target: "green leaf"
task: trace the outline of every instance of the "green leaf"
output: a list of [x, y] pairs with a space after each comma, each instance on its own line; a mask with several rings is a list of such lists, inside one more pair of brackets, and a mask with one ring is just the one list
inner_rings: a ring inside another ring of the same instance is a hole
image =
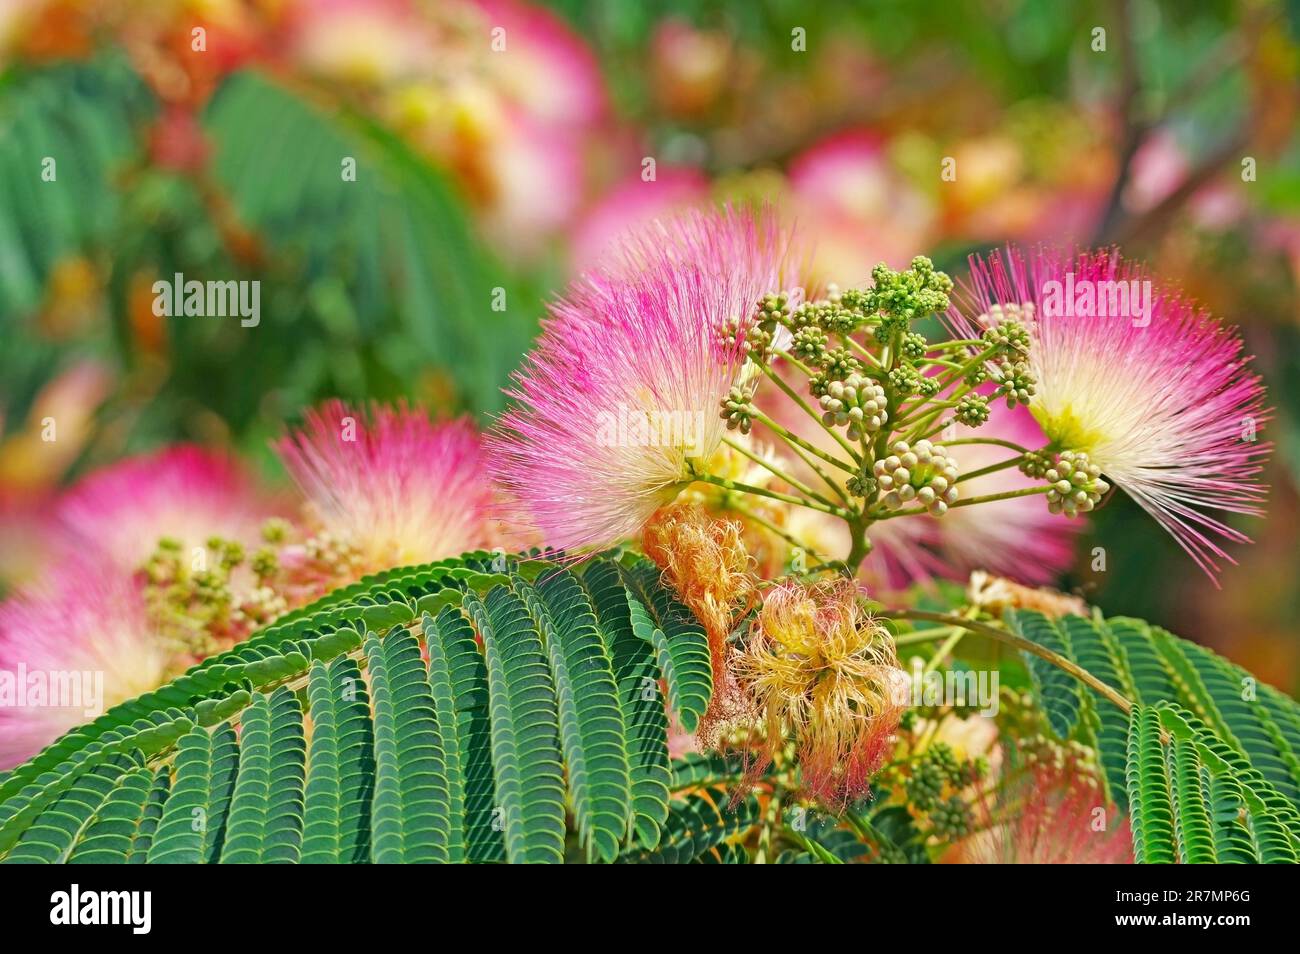
[[219, 858], [224, 835], [224, 826], [237, 772], [239, 754], [234, 730], [227, 724], [211, 732], [197, 727], [180, 739], [177, 752], [175, 778], [166, 802], [148, 854], [149, 863], [212, 863]]
[[1157, 710], [1136, 706], [1130, 715], [1127, 779], [1130, 819], [1135, 857], [1140, 863], [1172, 863], [1176, 858], [1173, 804], [1167, 772], [1167, 763], [1161, 738], [1162, 731]]
[[[325, 390], [343, 396], [373, 394], [375, 384], [397, 383], [436, 367], [452, 380], [465, 405], [485, 414], [501, 407], [500, 383], [508, 379], [535, 330], [535, 310], [517, 306], [498, 313], [489, 308], [494, 287], [514, 285], [475, 235], [447, 175], [370, 117], [350, 110], [324, 111], [262, 74], [249, 71], [232, 74], [210, 100], [203, 123], [214, 148], [212, 174], [244, 224], [257, 230], [274, 255], [293, 269], [285, 278], [294, 308], [278, 319], [291, 327], [260, 329], [292, 342], [307, 322], [322, 343], [319, 362], [292, 364], [276, 355], [241, 354], [235, 363], [267, 381], [285, 379], [308, 395]], [[344, 179], [341, 162], [355, 160], [356, 179]], [[231, 346], [254, 349], [252, 341]]]
[[1177, 740], [1168, 749], [1168, 754], [1174, 812], [1177, 819], [1178, 859], [1180, 863], [1212, 863], [1216, 862], [1215, 841], [1211, 832], [1210, 813], [1207, 801], [1208, 774], [1203, 767], [1194, 742], [1187, 740]]
[[[0, 251], [0, 314], [7, 318], [35, 311], [44, 299], [51, 269], [61, 260], [73, 254], [89, 254], [109, 242], [123, 205], [119, 189], [114, 188], [114, 176], [140, 152], [137, 127], [148, 121], [155, 108], [147, 88], [122, 56], [103, 56], [86, 63], [60, 63], [49, 68], [31, 71], [5, 86], [0, 103]], [[54, 158], [53, 180], [42, 181], [44, 156]], [[16, 355], [0, 355], [0, 377], [9, 380], [7, 365]]]
[[[1132, 683], [1122, 677], [1121, 648], [1104, 621], [1068, 615], [1058, 621], [1076, 661], [1085, 669], [1104, 683], [1129, 697], [1134, 693]], [[1080, 686], [1081, 692], [1089, 701], [1089, 708], [1096, 725], [1096, 742], [1107, 794], [1123, 811], [1127, 807], [1126, 775], [1128, 719], [1119, 708], [1090, 687]]]
[[[1081, 686], [1075, 678], [1044, 659], [1027, 653], [1026, 661], [1035, 685], [1037, 695], [1053, 730], [1061, 737], [1068, 737], [1078, 720], [1082, 703]], [[1068, 659], [1073, 659], [1067, 634], [1057, 621], [1039, 612], [1020, 610], [1008, 610], [1007, 622], [1012, 631]]]
[[744, 773], [743, 760], [737, 756], [726, 756], [716, 753], [691, 752], [673, 760], [671, 764], [672, 770], [672, 789], [676, 791], [689, 787], [712, 786], [736, 783]]
[[492, 758], [497, 781], [496, 789], [508, 858], [511, 862], [562, 862], [565, 832], [564, 785], [556, 699], [544, 649], [521, 600], [503, 587], [496, 587], [482, 600], [472, 593], [466, 595], [464, 604], [483, 640], [489, 684], [489, 712], [492, 729]]
[[151, 770], [142, 766], [123, 775], [68, 858], [68, 863], [105, 864], [144, 863], [169, 790], [170, 776], [166, 769]]
[[[1089, 620], [1069, 615], [1053, 622], [1037, 611], [1019, 610], [1008, 613], [1008, 623], [1014, 630], [1057, 651], [1133, 701], [1150, 706], [1178, 704], [1203, 724], [1204, 732], [1267, 782], [1270, 797], [1284, 799], [1295, 810], [1300, 810], [1300, 705], [1269, 686], [1261, 686], [1249, 673], [1207, 649], [1131, 618]], [[1127, 760], [1118, 710], [1095, 691], [1075, 683], [1091, 714], [1085, 724], [1069, 718], [1070, 698], [1061, 688], [1061, 679], [1075, 680], [1041, 660], [1032, 665], [1043, 675], [1037, 688], [1054, 730], [1064, 737], [1072, 734], [1097, 747], [1112, 798], [1123, 807], [1119, 765]], [[1087, 726], [1096, 724], [1096, 739], [1084, 736]]]
[[291, 863], [297, 861], [301, 852], [303, 820], [306, 752], [302, 708], [295, 695], [282, 686], [269, 696], [259, 694], [251, 706], [244, 711], [241, 724], [239, 771], [235, 786], [221, 861], [225, 863]]
[[1135, 857], [1139, 863], [1296, 862], [1300, 820], [1288, 803], [1239, 755], [1188, 712], [1170, 703], [1158, 707], [1136, 706], [1130, 716], [1128, 742], [1128, 793]]
[[581, 838], [591, 857], [610, 862], [617, 856], [630, 819], [631, 801], [625, 725], [610, 660], [596, 626], [595, 616], [587, 597], [571, 573], [558, 567], [542, 572], [535, 587], [517, 579], [515, 589], [528, 606], [543, 636], [557, 693], [562, 747], [568, 771], [569, 790]]
[[[712, 672], [710, 646], [703, 628], [690, 613], [659, 581], [659, 570], [650, 561], [642, 561], [624, 574], [629, 586], [629, 613], [634, 632], [653, 646], [668, 687], [670, 705], [685, 731], [694, 732], [708, 707], [712, 692]], [[632, 596], [634, 590], [640, 598]]]
[[374, 752], [368, 693], [355, 660], [341, 657], [327, 667], [319, 662], [312, 664], [308, 690], [313, 728], [308, 755], [301, 862], [306, 863], [357, 863], [370, 858], [370, 800], [374, 785]]
[[375, 782], [371, 816], [371, 850], [374, 863], [449, 862], [449, 847], [453, 823], [448, 782], [449, 769], [428, 678], [417, 637], [400, 628], [381, 640], [372, 634], [364, 641], [374, 707]]
[[723, 843], [727, 839], [749, 828], [758, 818], [758, 803], [751, 797], [744, 798], [733, 808], [727, 807], [725, 794], [714, 790], [705, 792], [695, 792], [672, 802], [660, 842], [655, 849], [641, 848], [632, 850], [620, 856], [619, 863], [679, 864], [690, 862]]
[[610, 655], [620, 703], [626, 724], [633, 813], [631, 824], [642, 847], [651, 848], [658, 844], [661, 827], [667, 818], [670, 778], [667, 743], [667, 719], [653, 647], [635, 634], [632, 626], [627, 592], [622, 584], [619, 566], [610, 560], [597, 559], [586, 564], [582, 574], [582, 582], [591, 599], [602, 639]]
[[[673, 685], [683, 711], [701, 713], [708, 704], [707, 677], [690, 656], [704, 643], [701, 630], [652, 575], [643, 574], [631, 596], [620, 563], [597, 557], [575, 571], [540, 559], [470, 553], [459, 559], [378, 574], [305, 612], [291, 614], [158, 689], [122, 704], [0, 778], [0, 856], [12, 861], [169, 862], [561, 861], [567, 856], [567, 809], [590, 861], [616, 861], [632, 842], [656, 850], [670, 815], [667, 715], [660, 681]], [[715, 832], [742, 830], [744, 813], [721, 824], [703, 815], [708, 831], [696, 843], [684, 816], [664, 849], [684, 860], [737, 861], [744, 855]], [[692, 799], [735, 779], [736, 766], [709, 760], [685, 765], [677, 776], [693, 813], [705, 810]], [[422, 615], [423, 645], [402, 623], [385, 636], [363, 635], [366, 619], [405, 620], [429, 595], [452, 593], [463, 604]]]
[[142, 760], [138, 757], [117, 756], [83, 775], [27, 828], [4, 860], [8, 863], [61, 863], [65, 861], [119, 781], [128, 770], [139, 766]]
[[497, 862], [505, 860], [505, 846], [500, 827], [495, 825], [495, 782], [492, 765], [488, 683], [485, 663], [476, 643], [474, 630], [459, 611], [445, 607], [435, 619], [426, 613], [423, 624], [429, 658], [429, 679], [448, 761], [458, 769], [449, 773], [449, 798], [453, 817], [463, 819], [463, 824], [452, 828], [448, 849], [450, 861]]

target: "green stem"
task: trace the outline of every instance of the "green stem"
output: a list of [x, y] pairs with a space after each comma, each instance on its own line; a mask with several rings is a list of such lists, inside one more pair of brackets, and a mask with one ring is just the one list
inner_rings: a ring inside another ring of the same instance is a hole
[[917, 402], [906, 409], [907, 413], [918, 415], [909, 418], [905, 417], [896, 423], [895, 428], [897, 430], [910, 426], [925, 417], [933, 417], [936, 411], [958, 407], [960, 402], [951, 400], [929, 401]]
[[933, 367], [944, 367], [955, 370], [961, 367], [960, 363], [944, 358], [933, 358], [927, 357], [919, 360], [918, 365], [922, 364]]
[[839, 507], [826, 505], [817, 501], [766, 489], [709, 474], [693, 472], [692, 476], [694, 480], [715, 485], [731, 491], [761, 496], [787, 503], [803, 506], [840, 517], [847, 520], [853, 516], [849, 511]]
[[962, 627], [952, 626], [940, 627], [914, 631], [895, 637], [894, 642], [896, 647], [900, 647], [931, 642], [949, 635], [954, 630], [960, 630]]
[[[1014, 498], [1046, 493], [1053, 489], [1050, 485], [960, 499], [949, 506], [949, 509]], [[889, 512], [872, 514], [872, 520], [884, 520], [904, 516], [926, 514], [927, 510], [924, 506], [907, 510], [897, 510]]]
[[880, 360], [865, 347], [850, 336], [842, 334], [841, 339], [849, 345], [850, 349], [860, 356], [869, 361], [875, 368], [881, 368]]
[[[988, 348], [972, 357], [960, 367], [941, 379], [935, 393], [940, 395], [955, 382], [965, 377], [969, 371], [982, 365], [998, 353], [998, 348]], [[905, 439], [910, 443], [927, 436], [926, 427], [938, 416], [942, 413], [943, 408], [938, 408], [922, 418], [914, 431]], [[969, 383], [964, 385], [948, 396], [948, 401], [956, 401], [971, 390]]]
[[785, 831], [786, 836], [806, 852], [812, 855], [824, 864], [843, 864], [842, 860], [832, 854], [823, 846], [807, 837], [801, 833], [786, 826]]
[[[821, 414], [813, 409], [797, 392], [774, 371], [767, 364], [760, 366], [764, 372], [789, 398], [797, 403], [820, 427], [824, 428], [831, 437], [835, 439], [855, 463], [860, 464], [861, 462], [851, 446], [833, 430], [822, 423]], [[802, 442], [807, 450], [816, 450], [812, 446]], [[833, 463], [834, 458], [827, 458]]]
[[806, 465], [814, 472], [840, 501], [848, 508], [852, 508], [853, 504], [845, 490], [825, 472], [809, 454], [796, 444], [788, 443], [785, 445]]
[[733, 502], [728, 506], [747, 518], [761, 525], [784, 540], [792, 546], [802, 550], [820, 563], [825, 563], [829, 562], [826, 557], [793, 536], [760, 514], [740, 504]]
[[955, 481], [958, 483], [1000, 471], [1019, 464], [1023, 460], [1023, 456], [1018, 456], [1013, 458], [972, 471], [960, 474]]
[[846, 574], [851, 577], [856, 577], [861, 564], [872, 548], [866, 533], [868, 522], [860, 516], [848, 517], [849, 528], [852, 542], [850, 552], [845, 561]]
[[875, 840], [875, 836], [869, 823], [858, 814], [855, 810], [847, 806], [843, 810], [842, 817], [849, 822], [850, 826], [853, 828], [860, 838]]
[[936, 651], [923, 669], [923, 674], [927, 674], [935, 670], [955, 648], [967, 631], [964, 627], [955, 626], [954, 631]]
[[753, 419], [760, 422], [770, 429], [780, 438], [788, 444], [799, 447], [826, 462], [854, 475], [858, 474], [858, 468], [849, 464], [821, 450], [778, 424], [761, 411], [756, 411], [753, 415]]
[[791, 475], [787, 474], [774, 464], [765, 460], [747, 449], [737, 442], [724, 436], [723, 443], [765, 469], [806, 496], [830, 506], [835, 506], [832, 502]]
[[766, 864], [772, 855], [772, 838], [774, 829], [780, 825], [782, 808], [783, 794], [780, 790], [775, 790], [772, 795], [767, 812], [763, 820], [754, 863], [759, 864]]
[[971, 437], [937, 441], [933, 443], [945, 446], [954, 446], [972, 444], [985, 444], [1002, 446], [1017, 451], [1022, 454], [1030, 453], [1029, 449], [1010, 441], [996, 438], [982, 437]]
[[991, 347], [974, 355], [958, 369], [954, 371], [942, 380], [936, 393], [940, 393], [958, 379], [965, 377], [969, 372], [982, 365], [997, 355], [999, 351], [999, 347]]

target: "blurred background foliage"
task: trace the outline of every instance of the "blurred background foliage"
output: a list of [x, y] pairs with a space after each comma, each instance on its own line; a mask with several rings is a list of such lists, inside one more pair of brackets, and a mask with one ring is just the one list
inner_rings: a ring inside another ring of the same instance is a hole
[[[229, 446], [271, 467], [266, 442], [320, 398], [411, 398], [442, 413], [469, 412], [489, 421], [551, 295], [625, 227], [677, 204], [757, 197], [776, 205], [816, 239], [821, 263], [843, 285], [861, 282], [879, 258], [897, 265], [924, 251], [959, 277], [967, 253], [1008, 241], [1115, 244], [1240, 327], [1277, 409], [1263, 436], [1276, 444], [1269, 518], [1243, 524], [1257, 539], [1214, 592], [1170, 540], [1125, 499], [1102, 508], [1065, 585], [1114, 613], [1143, 615], [1222, 650], [1263, 677], [1295, 689], [1300, 671], [1300, 516], [1295, 475], [1300, 472], [1300, 137], [1297, 133], [1300, 3], [1260, 0], [1067, 4], [1037, 0], [956, 0], [951, 3], [632, 0], [166, 0], [159, 2], [4, 0], [0, 23], [0, 547], [20, 547], [25, 517], [87, 469], [174, 440]], [[179, 272], [190, 278], [261, 280], [262, 322], [154, 316], [151, 284]], [[39, 440], [44, 417], [60, 420], [57, 446]], [[944, 158], [956, 159], [957, 180], [940, 178]], [[56, 160], [56, 181], [42, 179], [46, 157]]]

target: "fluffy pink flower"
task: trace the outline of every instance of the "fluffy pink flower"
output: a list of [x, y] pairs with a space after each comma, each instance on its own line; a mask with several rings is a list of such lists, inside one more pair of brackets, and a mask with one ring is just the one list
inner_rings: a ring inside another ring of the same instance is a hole
[[74, 486], [59, 504], [54, 518], [70, 545], [102, 552], [120, 571], [130, 573], [142, 567], [164, 537], [180, 541], [185, 547], [202, 547], [213, 535], [247, 544], [257, 543], [263, 522], [275, 512], [267, 497], [234, 457], [191, 445], [179, 445], [128, 458], [94, 472]]
[[729, 210], [690, 213], [655, 224], [633, 236], [610, 263], [573, 284], [545, 322], [539, 343], [516, 378], [518, 407], [504, 415], [492, 440], [492, 474], [513, 494], [550, 545], [566, 549], [608, 545], [635, 535], [655, 509], [672, 500], [691, 480], [693, 465], [706, 461], [719, 446], [724, 429], [719, 405], [742, 372], [743, 347], [723, 335], [729, 321], [738, 320], [742, 334], [751, 320], [755, 304], [764, 294], [792, 286], [792, 240], [776, 226], [774, 217]]
[[23, 587], [0, 606], [0, 771], [20, 763], [72, 728], [92, 720], [109, 707], [157, 687], [167, 675], [168, 656], [148, 622], [138, 586], [132, 579], [101, 563], [73, 557], [37, 586]]
[[276, 448], [285, 466], [306, 497], [311, 515], [334, 539], [356, 550], [365, 571], [430, 561], [459, 554], [488, 544], [492, 492], [481, 457], [479, 434], [468, 420], [434, 424], [424, 412], [403, 406], [354, 409], [336, 400], [308, 413], [302, 429], [282, 439]]
[[1260, 379], [1249, 371], [1239, 338], [1201, 308], [1150, 281], [1142, 270], [1109, 251], [1083, 252], [1071, 258], [1040, 250], [1027, 258], [1012, 250], [972, 260], [972, 276], [956, 299], [949, 320], [963, 337], [978, 335], [993, 305], [1029, 305], [1030, 368], [1037, 383], [1029, 407], [1055, 451], [1082, 452], [1167, 530], [1213, 579], [1221, 558], [1231, 560], [1218, 541], [1248, 542], [1248, 538], [1216, 517], [1215, 513], [1258, 514], [1265, 492], [1257, 477], [1271, 445], [1256, 440], [1256, 430], [1269, 418]]

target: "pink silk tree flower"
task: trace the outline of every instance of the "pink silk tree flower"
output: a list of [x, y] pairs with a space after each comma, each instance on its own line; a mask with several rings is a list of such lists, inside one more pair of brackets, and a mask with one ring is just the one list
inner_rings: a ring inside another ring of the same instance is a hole
[[335, 399], [308, 413], [302, 428], [284, 437], [277, 445], [278, 455], [306, 498], [309, 520], [358, 556], [361, 573], [445, 558], [488, 545], [493, 494], [482, 459], [479, 433], [467, 419], [435, 424], [423, 411], [401, 405], [352, 408]]
[[552, 311], [510, 394], [517, 405], [503, 416], [490, 439], [490, 469], [551, 546], [566, 549], [608, 546], [637, 535], [653, 512], [674, 499], [718, 448], [725, 428], [718, 409], [743, 372], [745, 334], [752, 325], [755, 306], [763, 295], [792, 287], [796, 280], [791, 236], [779, 229], [772, 214], [725, 209], [661, 219], [636, 233], [604, 264], [573, 283]]
[[192, 548], [203, 547], [213, 535], [248, 545], [257, 544], [264, 522], [276, 513], [272, 500], [235, 458], [193, 445], [175, 445], [158, 451], [127, 458], [92, 473], [75, 485], [57, 505], [55, 520], [68, 545], [87, 548], [104, 554], [120, 571], [131, 573], [142, 567], [165, 537]]
[[[983, 330], [1009, 317], [1018, 319], [1028, 331], [1028, 368], [1034, 381], [1027, 403], [1057, 456], [1048, 477], [1093, 479], [1092, 469], [1105, 477], [1078, 509], [1088, 509], [1110, 482], [1123, 490], [1175, 538], [1213, 580], [1222, 558], [1233, 562], [1220, 541], [1248, 542], [1248, 538], [1214, 514], [1260, 514], [1265, 491], [1258, 477], [1271, 445], [1256, 439], [1257, 430], [1269, 417], [1260, 378], [1249, 370], [1240, 339], [1206, 311], [1150, 279], [1139, 267], [1123, 261], [1114, 251], [1085, 251], [1071, 257], [1041, 250], [1026, 255], [1011, 249], [972, 260], [972, 273], [949, 314], [949, 322], [961, 337], [978, 337]], [[1061, 498], [1048, 499], [1070, 513], [1075, 492], [1064, 485]]]
[[112, 706], [158, 687], [169, 675], [169, 654], [149, 622], [138, 582], [99, 561], [82, 556], [65, 561], [39, 583], [21, 587], [0, 605], [0, 770], [11, 768], [32, 756], [67, 731], [92, 720]]

